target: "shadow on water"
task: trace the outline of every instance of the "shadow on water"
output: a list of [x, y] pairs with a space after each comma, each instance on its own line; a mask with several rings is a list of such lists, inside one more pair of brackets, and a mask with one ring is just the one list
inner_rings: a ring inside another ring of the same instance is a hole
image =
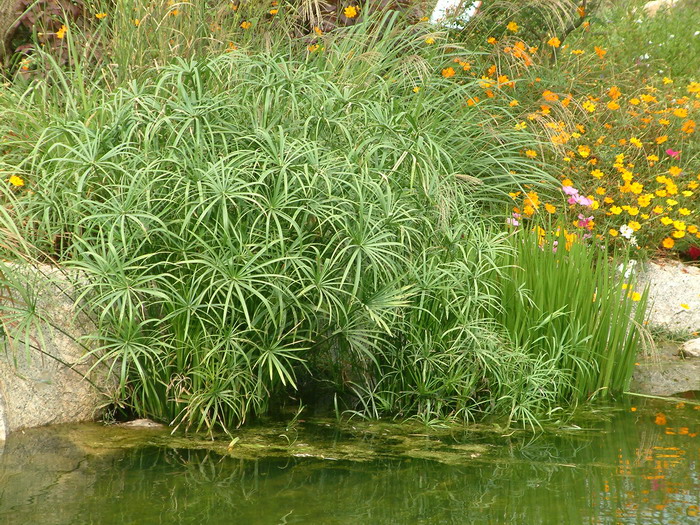
[[432, 431], [421, 427], [374, 423], [359, 423], [338, 428], [322, 421], [300, 422], [293, 428], [274, 426], [241, 430], [236, 444], [170, 437], [164, 431], [139, 431], [84, 425], [37, 429], [10, 437], [0, 458], [0, 523], [83, 524], [274, 524], [278, 523], [349, 524], [453, 524], [476, 523], [560, 524], [592, 523], [669, 524], [699, 523], [700, 495], [700, 406], [681, 403], [677, 405], [648, 401], [635, 406], [604, 408], [575, 421], [580, 426], [533, 435], [522, 433], [506, 435], [484, 430]]

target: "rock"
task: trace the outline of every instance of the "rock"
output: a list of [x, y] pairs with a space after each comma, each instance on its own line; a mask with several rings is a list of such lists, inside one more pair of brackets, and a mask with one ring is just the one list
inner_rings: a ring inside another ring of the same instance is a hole
[[654, 327], [663, 328], [671, 331], [689, 333], [700, 330], [700, 268], [673, 261], [647, 263], [638, 278], [639, 282], [637, 288], [641, 289], [647, 282], [650, 287], [650, 295], [649, 324]]
[[683, 344], [681, 348], [680, 353], [683, 357], [690, 358], [700, 358], [700, 337], [692, 340], [687, 341]]
[[667, 9], [673, 7], [679, 0], [654, 0], [646, 3], [643, 7], [644, 10], [649, 17], [655, 16], [659, 10], [663, 9]]
[[[99, 415], [100, 407], [105, 405], [115, 384], [108, 376], [105, 365], [90, 371], [96, 360], [85, 358], [89, 350], [79, 342], [81, 337], [94, 331], [94, 326], [84, 314], [76, 314], [74, 308], [72, 279], [56, 267], [48, 265], [31, 266], [5, 263], [0, 266], [0, 327], [5, 333], [0, 332], [0, 441], [15, 430], [51, 424], [93, 420]], [[28, 307], [36, 312], [37, 322], [25, 327], [21, 325]]]
[[676, 359], [676, 361], [656, 362], [642, 362], [635, 370], [629, 390], [636, 393], [660, 396], [674, 396], [681, 393], [692, 391], [700, 391], [700, 361]]

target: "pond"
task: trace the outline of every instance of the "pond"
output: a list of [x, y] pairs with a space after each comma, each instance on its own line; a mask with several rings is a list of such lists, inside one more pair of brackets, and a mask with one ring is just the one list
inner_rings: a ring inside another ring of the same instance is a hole
[[594, 407], [559, 428], [536, 434], [501, 430], [493, 425], [476, 425], [467, 429], [430, 429], [422, 425], [354, 421], [340, 425], [330, 420], [300, 418], [286, 424], [273, 423], [236, 431], [234, 440], [174, 437], [166, 430], [136, 429], [88, 424], [33, 429], [11, 435], [0, 455], [0, 524], [412, 524], [585, 524], [700, 524], [700, 405], [637, 400], [633, 404]]

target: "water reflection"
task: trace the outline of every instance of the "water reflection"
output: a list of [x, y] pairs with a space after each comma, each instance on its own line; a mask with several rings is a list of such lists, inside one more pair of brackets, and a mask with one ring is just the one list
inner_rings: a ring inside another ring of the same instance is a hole
[[[0, 523], [237, 524], [311, 523], [318, 524], [463, 524], [467, 523], [570, 524], [584, 523], [665, 524], [699, 523], [700, 483], [699, 409], [690, 405], [650, 404], [632, 411], [630, 407], [610, 412], [606, 420], [587, 424], [596, 430], [545, 434], [535, 437], [477, 438], [490, 445], [488, 454], [461, 453], [460, 446], [478, 439], [472, 434], [442, 436], [437, 449], [433, 446], [438, 440], [425, 439], [435, 458], [451, 448], [468, 458], [456, 465], [451, 454], [445, 453], [446, 462], [422, 459], [420, 454], [362, 462], [328, 460], [304, 457], [271, 458], [252, 460], [221, 456], [210, 451], [148, 447], [102, 455], [84, 450], [48, 432], [29, 433], [9, 439], [0, 460]], [[329, 457], [348, 438], [324, 435]], [[319, 439], [317, 434], [301, 427], [298, 434], [304, 439]]]

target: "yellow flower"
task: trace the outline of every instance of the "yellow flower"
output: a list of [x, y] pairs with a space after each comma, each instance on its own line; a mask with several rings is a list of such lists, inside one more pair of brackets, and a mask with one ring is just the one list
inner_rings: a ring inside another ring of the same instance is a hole
[[552, 47], [557, 48], [561, 45], [561, 41], [555, 36], [548, 40], [547, 44]]
[[691, 214], [691, 212], [689, 209], [685, 208], [681, 208], [677, 211], [682, 215], [687, 216]]
[[636, 232], [637, 231], [641, 228], [641, 224], [639, 222], [635, 221], [631, 221], [628, 223], [628, 227], [632, 229], [632, 230]]
[[64, 38], [67, 31], [67, 27], [64, 25], [62, 25], [60, 29], [57, 31], [56, 36], [58, 39], [62, 39]]
[[591, 112], [591, 113], [595, 111], [596, 107], [594, 103], [589, 100], [586, 100], [582, 105], [582, 106], [586, 111]]
[[674, 247], [675, 243], [675, 242], [672, 238], [668, 237], [662, 241], [662, 246], [666, 249], [670, 249]]
[[412, 90], [414, 94], [415, 93], [418, 93], [420, 90], [421, 89], [420, 86], [414, 86]]
[[642, 148], [643, 144], [642, 143], [638, 138], [634, 137], [630, 138], [630, 143], [634, 145], [638, 148]]
[[663, 135], [658, 137], [655, 139], [656, 144], [662, 144], [668, 140], [668, 136], [667, 135]]
[[579, 145], [577, 149], [578, 149], [578, 152], [581, 157], [585, 158], [589, 156], [591, 151], [590, 147], [586, 145]]
[[521, 121], [521, 122], [515, 125], [514, 128], [514, 129], [518, 130], [522, 130], [527, 128], [527, 124], [523, 121]]
[[690, 308], [688, 304], [686, 303], [682, 303], [680, 304], [681, 308], [688, 310]]
[[134, 19], [133, 22], [134, 26], [139, 27], [141, 22], [140, 19]]
[[556, 212], [556, 207], [548, 203], [546, 203], [544, 207], [545, 207], [545, 209], [548, 213], [552, 214]]
[[516, 33], [519, 29], [519, 27], [517, 23], [513, 21], [512, 21], [506, 26], [508, 30], [514, 33]]
[[614, 101], [610, 101], [607, 103], [607, 107], [611, 110], [616, 110], [620, 108], [620, 106], [617, 102], [613, 100]]
[[687, 87], [687, 91], [690, 93], [700, 93], [700, 82], [691, 82]]
[[25, 185], [24, 180], [20, 177], [16, 175], [12, 175], [9, 179], [9, 183], [16, 187], [20, 187]]
[[685, 236], [686, 232], [682, 230], [677, 230], [672, 233], [672, 236], [678, 239], [682, 238]]
[[631, 297], [632, 301], [637, 302], [641, 300], [641, 294], [638, 292], [633, 292], [628, 296]]
[[610, 229], [608, 233], [609, 233], [609, 235], [613, 237], [617, 237], [619, 234], [619, 232], [618, 231], [614, 229]]
[[640, 104], [641, 100], [635, 97], [629, 100], [630, 104], [635, 105], [635, 106]]
[[248, 21], [243, 21], [240, 25], [241, 28], [245, 30], [250, 29], [248, 28], [252, 27], [252, 23]]
[[498, 42], [497, 41], [494, 37], [490, 37], [488, 38], [487, 39], [487, 43], [494, 45]]
[[671, 166], [668, 171], [671, 175], [676, 176], [680, 175], [682, 173], [682, 169], [680, 167], [676, 166]]
[[663, 77], [662, 81], [664, 85], [667, 85], [673, 83], [673, 80], [668, 77]]
[[345, 8], [343, 12], [346, 17], [349, 18], [356, 18], [359, 12], [359, 7], [355, 6], [349, 6]]
[[622, 208], [617, 206], [613, 206], [610, 208], [610, 212], [615, 215], [619, 215], [622, 211]]
[[530, 149], [525, 151], [525, 155], [529, 158], [531, 158], [533, 159], [537, 157], [537, 152], [533, 150]]
[[435, 40], [433, 37], [429, 37], [425, 39], [425, 43], [430, 45], [435, 44], [436, 41]]
[[269, 9], [269, 14], [272, 15], [276, 15], [278, 13], [278, 9], [271, 9], [270, 11]]
[[95, 16], [98, 20], [105, 19], [103, 18], [107, 17], [107, 13], [101, 12], [102, 13], [97, 13]]
[[603, 177], [604, 175], [604, 174], [601, 170], [597, 169], [592, 171], [591, 172], [590, 174], [594, 177], [599, 179]]
[[509, 102], [509, 106], [511, 107], [515, 107], [519, 105], [519, 101], [514, 99]]

